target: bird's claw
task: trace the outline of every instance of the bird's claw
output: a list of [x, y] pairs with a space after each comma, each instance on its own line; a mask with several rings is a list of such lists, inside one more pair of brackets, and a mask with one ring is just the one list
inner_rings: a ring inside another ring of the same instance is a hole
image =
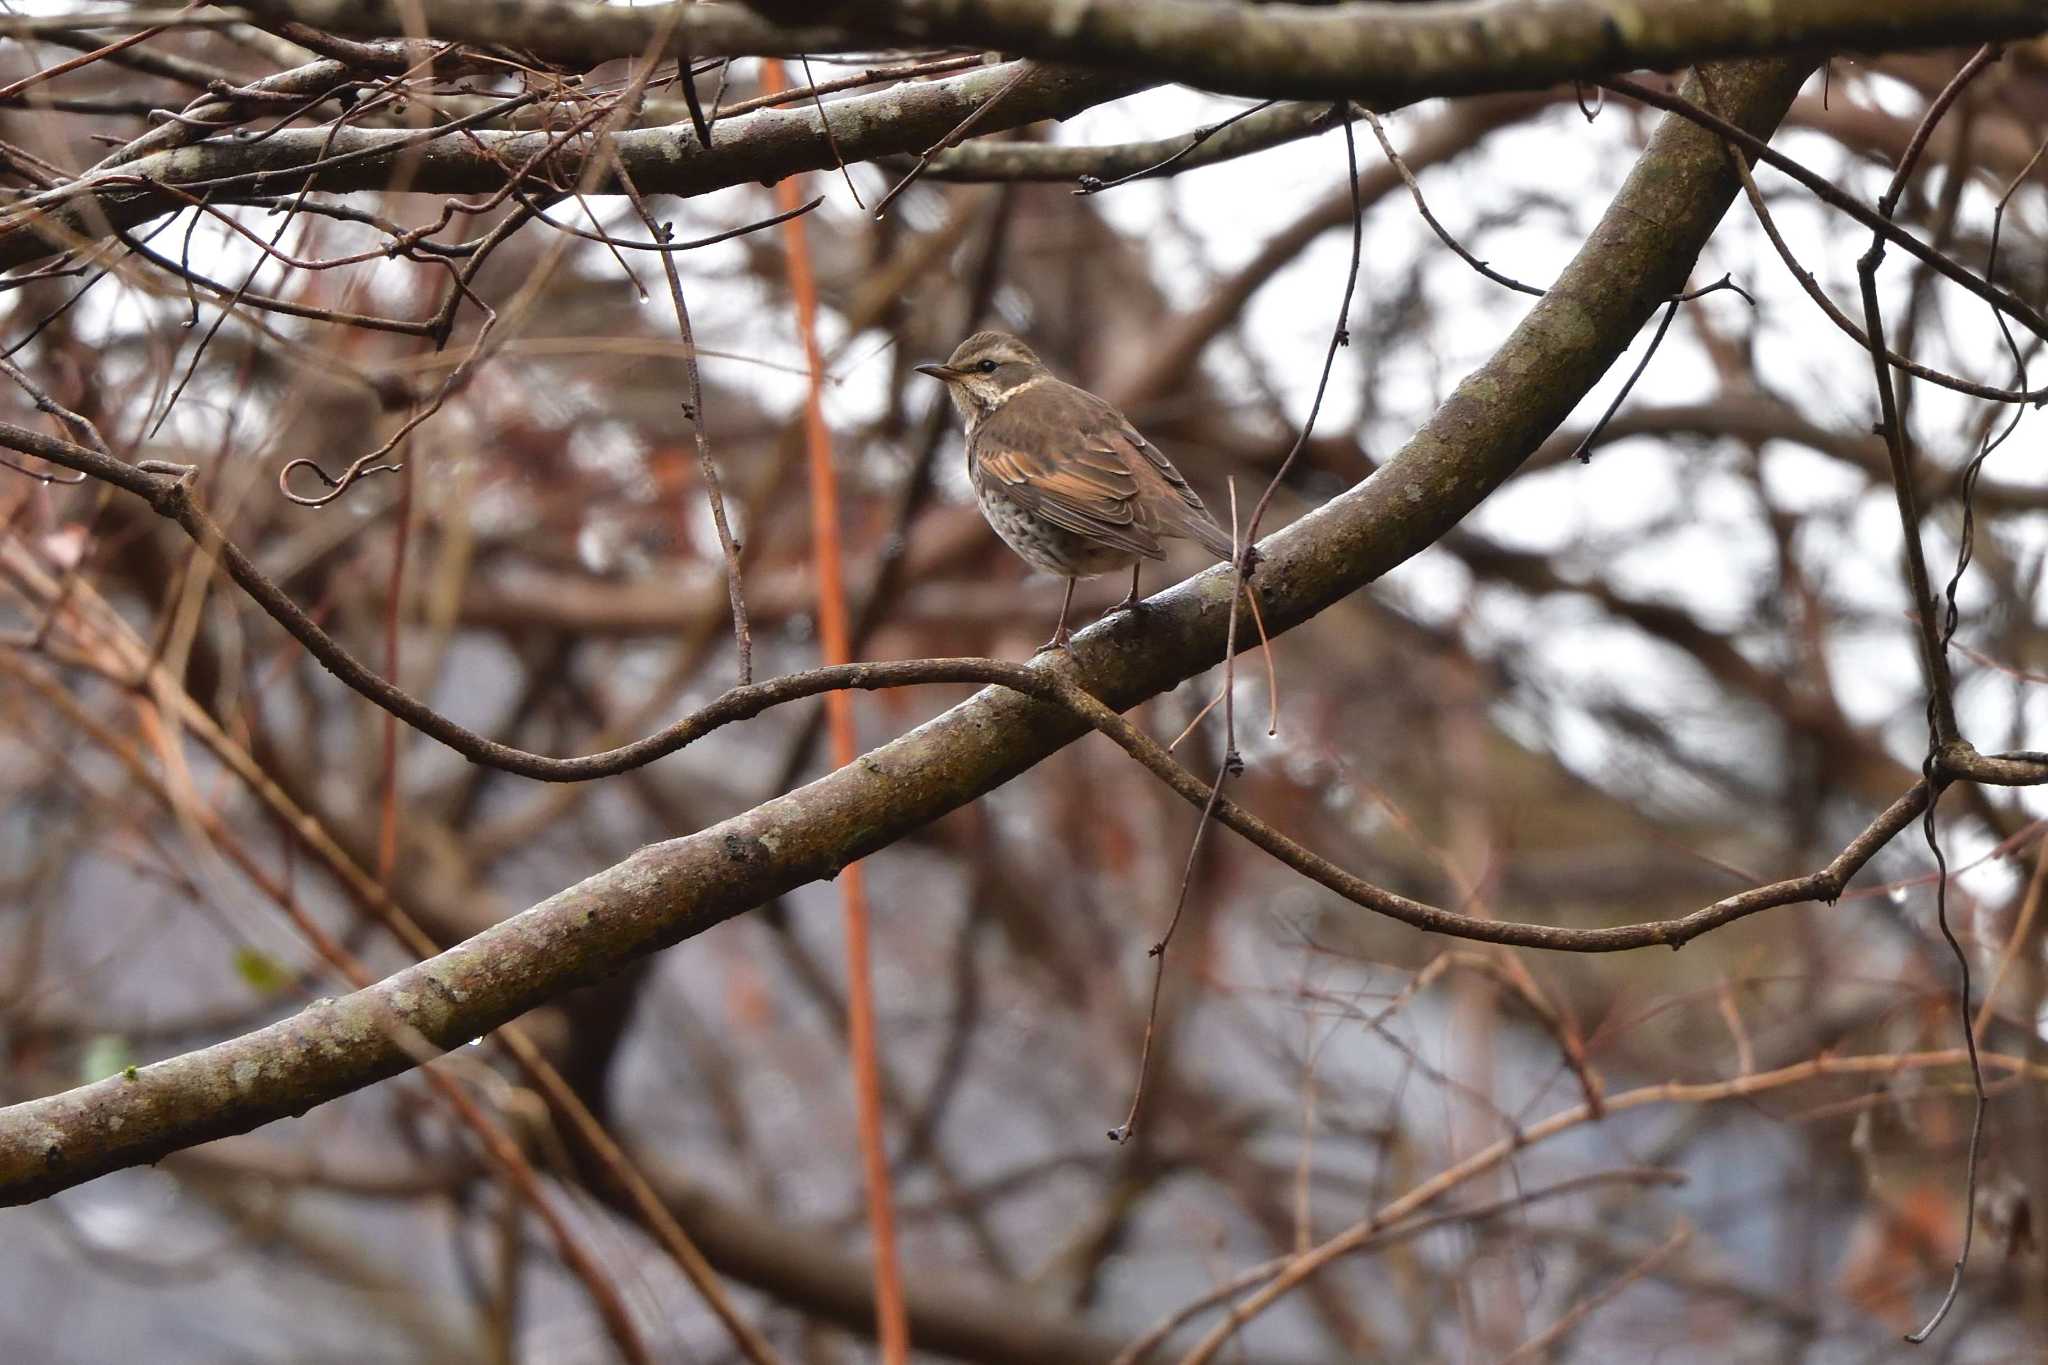
[[1122, 600], [1104, 610], [1097, 619], [1104, 620], [1127, 611], [1136, 612], [1141, 612], [1144, 606], [1142, 599], [1134, 595]]

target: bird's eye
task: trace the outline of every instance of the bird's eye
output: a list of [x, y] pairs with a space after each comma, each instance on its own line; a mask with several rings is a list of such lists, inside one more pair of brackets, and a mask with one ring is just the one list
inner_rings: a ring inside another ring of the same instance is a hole
[[998, 363], [993, 359], [985, 359], [978, 363], [976, 368], [983, 373], [993, 373], [998, 367]]

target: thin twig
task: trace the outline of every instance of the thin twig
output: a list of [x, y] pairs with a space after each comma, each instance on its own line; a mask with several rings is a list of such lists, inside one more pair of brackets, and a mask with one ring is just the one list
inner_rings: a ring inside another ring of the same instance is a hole
[[1153, 164], [1106, 182], [1092, 175], [1078, 176], [1078, 186], [1071, 193], [1078, 196], [1091, 195], [1135, 181], [1158, 175], [1176, 165], [1215, 135], [1279, 102], [1269, 99], [1249, 107], [1219, 122], [1197, 130], [1183, 147]]
[[[723, 107], [721, 101], [715, 101], [713, 121], [721, 117], [732, 117], [761, 108], [783, 106], [806, 98], [860, 88], [887, 80], [906, 80], [926, 76], [948, 74], [977, 67], [985, 63], [980, 53], [951, 56], [934, 61], [905, 63], [872, 67], [857, 74], [819, 83], [800, 89], [786, 89], [764, 93]], [[723, 76], [721, 76], [720, 97], [723, 92]]]
[[1420, 215], [1441, 241], [1482, 276], [1509, 289], [1540, 297], [1547, 290], [1517, 280], [1491, 268], [1487, 262], [1480, 260], [1443, 227], [1430, 210], [1423, 196], [1417, 178], [1391, 143], [1378, 116], [1362, 106], [1353, 106], [1359, 109], [1373, 131], [1386, 157], [1408, 189]]
[[[699, 249], [779, 225], [791, 218], [811, 212], [825, 202], [825, 196], [821, 195], [791, 210], [781, 211], [738, 227], [722, 230], [704, 237], [681, 242], [672, 241], [672, 235], [658, 235], [656, 240], [644, 242], [619, 237], [596, 230], [582, 229], [554, 218], [539, 208], [534, 207], [534, 216], [557, 231], [591, 241], [603, 243], [616, 249], [671, 254]], [[514, 197], [533, 208], [534, 202], [525, 191], [516, 191]], [[622, 167], [624, 163], [615, 161], [613, 165]]]
[[1598, 1291], [1585, 1297], [1543, 1331], [1526, 1341], [1502, 1359], [1501, 1365], [1515, 1365], [1520, 1362], [1547, 1358], [1550, 1351], [1592, 1313], [1613, 1299], [1631, 1284], [1651, 1273], [1691, 1241], [1695, 1229], [1688, 1223], [1682, 1221], [1670, 1237]]
[[2048, 339], [2048, 316], [2015, 294], [1987, 280], [1915, 237], [1810, 169], [1739, 126], [1675, 92], [1664, 92], [1617, 76], [1602, 82], [1609, 88], [1656, 108], [1680, 115], [1733, 143], [1751, 156], [1790, 176], [1823, 202], [1856, 220], [1883, 240], [1899, 246], [1957, 284], [2001, 310], [2034, 333]]
[[[1290, 1257], [1286, 1267], [1266, 1285], [1231, 1308], [1226, 1320], [1212, 1329], [1182, 1361], [1180, 1365], [1204, 1365], [1243, 1326], [1337, 1258], [1375, 1238], [1456, 1189], [1534, 1146], [1593, 1121], [1593, 1110], [1583, 1102], [1519, 1128], [1453, 1164], [1302, 1255]], [[1607, 1112], [1618, 1113], [1661, 1104], [1703, 1104], [1745, 1099], [1808, 1081], [1833, 1077], [1883, 1077], [1966, 1064], [1968, 1058], [1960, 1049], [1931, 1052], [1841, 1056], [1830, 1053], [1772, 1070], [1724, 1080], [1691, 1083], [1671, 1081], [1639, 1087], [1608, 1098]], [[1991, 1054], [1989, 1058], [2003, 1071], [2039, 1078], [2045, 1071], [2024, 1058]]]
[[[0, 87], [0, 99], [9, 99], [36, 85], [54, 77], [83, 67], [161, 35], [169, 25], [160, 25], [132, 33], [96, 49], [65, 60]], [[176, 14], [181, 17], [197, 6], [196, 0], [191, 0]]]
[[[4, 374], [25, 392], [38, 410], [57, 418], [80, 440], [88, 443], [101, 454], [112, 456], [96, 427], [81, 415], [63, 406], [9, 359], [0, 356], [0, 374]], [[44, 472], [34, 471], [7, 461], [7, 467], [46, 485], [75, 486], [86, 481], [89, 476], [78, 470], [76, 478], [65, 478]]]
[[1018, 63], [1018, 70], [985, 101], [966, 116], [950, 131], [920, 154], [914, 167], [882, 196], [871, 212], [879, 220], [894, 199], [919, 178], [929, 166], [931, 158], [952, 145], [963, 137], [1029, 75], [1038, 69], [1036, 62], [1024, 61]]
[[1992, 971], [1975, 1019], [1975, 1029], [1980, 1037], [1991, 1027], [1996, 1000], [2007, 973], [2022, 947], [2029, 941], [2033, 924], [2040, 907], [2045, 883], [2048, 883], [2048, 840], [2037, 840], [2034, 849], [2034, 865], [2011, 932], [2001, 950]]
[[[1684, 1174], [1653, 1166], [1592, 1173], [1563, 1180], [1482, 1205], [1425, 1216], [1391, 1226], [1353, 1250], [1378, 1252], [1448, 1226], [1486, 1223], [1540, 1203], [1613, 1184], [1639, 1186], [1678, 1186], [1687, 1182]], [[1115, 1356], [1109, 1365], [1137, 1365], [1182, 1325], [1204, 1311], [1272, 1278], [1287, 1266], [1293, 1256], [1279, 1256], [1245, 1269], [1229, 1280], [1170, 1313]]]
[[[731, 531], [717, 468], [711, 453], [703, 406], [703, 392], [699, 362], [690, 318], [673, 252], [662, 252], [661, 258], [683, 347], [688, 396], [683, 406], [693, 429], [699, 468], [725, 567], [728, 596], [738, 656], [738, 673], [741, 686], [753, 682], [752, 639], [742, 587], [740, 548]], [[614, 157], [614, 173], [654, 240], [665, 243], [673, 233], [672, 225], [656, 223], [622, 159]], [[787, 219], [816, 206], [820, 198], [782, 217]]]
[[1312, 435], [1325, 396], [1338, 349], [1349, 345], [1348, 319], [1362, 260], [1363, 202], [1358, 173], [1356, 141], [1350, 120], [1343, 120], [1352, 211], [1352, 238], [1350, 262], [1336, 325], [1332, 333], [1311, 408], [1294, 443], [1268, 483], [1254, 509], [1245, 530], [1245, 550], [1240, 556], [1241, 570], [1246, 578], [1256, 561], [1258, 533], [1268, 506]]
[[[1860, 350], [1870, 346], [1864, 329], [1839, 308], [1821, 287], [1814, 274], [1800, 263], [1783, 236], [1755, 180], [1746, 153], [1732, 145], [1727, 148], [1747, 200], [1765, 236], [1801, 288], [1836, 328], [1852, 339]], [[1931, 368], [1887, 348], [1886, 359], [1893, 367], [1921, 379], [1961, 393], [1998, 402], [2037, 402], [2048, 398], [2048, 385], [2037, 391], [2008, 390], [1982, 384]]]
[[[1945, 637], [1954, 630], [1954, 588], [1969, 560], [1969, 542], [1966, 536], [1948, 598], [1950, 610], [1946, 634], [1938, 623], [1921, 538], [1921, 519], [1914, 487], [1909, 438], [1886, 345], [1876, 279], [1885, 255], [1886, 235], [1874, 231], [1870, 247], [1857, 261], [1869, 355], [1879, 399], [1879, 434], [1884, 437], [1902, 532], [1907, 583], [1919, 632], [1926, 687], [1927, 744], [1921, 770], [1932, 791], [1921, 817], [1922, 834], [1936, 865], [1936, 924], [1956, 963], [1958, 974], [1958, 1013], [1969, 1058], [1975, 1099], [1962, 1210], [1963, 1233], [1945, 1295], [1926, 1323], [1904, 1339], [1921, 1344], [1945, 1321], [1957, 1298], [1973, 1242], [1976, 1198], [1987, 1099], [1970, 1000], [1970, 963], [1950, 924], [1947, 903], [1947, 864], [1935, 827], [1940, 790], [1935, 785], [1944, 751], [1959, 740]], [[1974, 56], [1931, 104], [1909, 142], [1889, 187], [1879, 203], [1880, 220], [1887, 222], [1933, 127], [1970, 79], [1988, 67], [1995, 53], [1987, 47]]]
[[862, 200], [834, 136], [822, 96], [811, 73], [808, 58], [800, 55], [798, 59], [804, 70], [805, 76], [818, 117], [821, 130], [844, 182], [857, 207], [865, 210], [866, 206]]
[[2002, 47], [1991, 42], [1981, 47], [1956, 72], [1928, 106], [1901, 155], [1887, 188], [1877, 202], [1877, 212], [1888, 220], [1892, 218], [1899, 200], [1934, 130], [1954, 102], [1974, 79], [2002, 57]]

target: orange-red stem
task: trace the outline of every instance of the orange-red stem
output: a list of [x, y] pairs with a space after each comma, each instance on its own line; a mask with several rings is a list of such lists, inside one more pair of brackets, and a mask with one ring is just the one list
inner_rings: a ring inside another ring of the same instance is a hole
[[[847, 866], [838, 877], [847, 954], [849, 1051], [854, 1075], [857, 1122], [873, 1242], [877, 1336], [884, 1365], [904, 1365], [909, 1347], [884, 1139], [871, 976], [869, 918], [860, 863]], [[788, 274], [809, 375], [805, 412], [813, 550], [818, 586], [818, 612], [823, 661], [827, 664], [852, 662], [843, 579], [838, 496], [831, 439], [822, 408], [822, 360], [816, 336], [817, 294], [803, 217], [784, 223]], [[857, 756], [851, 694], [843, 690], [826, 693], [825, 700], [834, 763], [844, 766]], [[776, 187], [778, 206], [790, 210], [802, 203], [802, 176], [789, 176]], [[771, 94], [786, 88], [780, 61], [764, 61], [763, 92]]]

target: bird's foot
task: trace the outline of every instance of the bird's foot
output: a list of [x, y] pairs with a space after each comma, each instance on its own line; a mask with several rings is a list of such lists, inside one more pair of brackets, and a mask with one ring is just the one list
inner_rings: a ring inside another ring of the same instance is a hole
[[1034, 652], [1034, 657], [1056, 651], [1072, 656], [1071, 634], [1063, 624], [1050, 640], [1038, 647]]
[[1097, 619], [1103, 620], [1126, 611], [1141, 612], [1144, 607], [1143, 599], [1134, 591], [1125, 598], [1104, 610]]

